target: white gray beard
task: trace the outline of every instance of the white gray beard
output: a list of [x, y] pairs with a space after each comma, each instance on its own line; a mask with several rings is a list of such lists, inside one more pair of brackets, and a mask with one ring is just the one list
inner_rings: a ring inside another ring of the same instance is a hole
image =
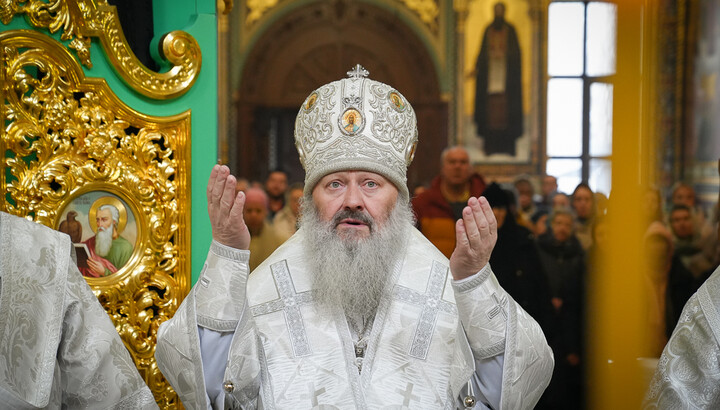
[[111, 248], [112, 244], [112, 239], [113, 231], [112, 227], [110, 228], [106, 228], [98, 227], [98, 231], [96, 232], [95, 245], [95, 253], [100, 256], [103, 257], [107, 256]]
[[343, 307], [346, 317], [358, 319], [369, 319], [374, 316], [397, 261], [403, 254], [403, 250], [406, 245], [408, 231], [413, 223], [413, 215], [408, 203], [401, 201], [396, 204], [386, 221], [380, 225], [365, 212], [366, 217], [371, 219], [370, 234], [367, 238], [344, 238], [339, 235], [333, 221], [321, 221], [317, 208], [311, 198], [305, 197], [302, 203], [301, 225], [305, 233], [304, 245], [311, 269], [316, 300], [323, 306], [332, 308]]

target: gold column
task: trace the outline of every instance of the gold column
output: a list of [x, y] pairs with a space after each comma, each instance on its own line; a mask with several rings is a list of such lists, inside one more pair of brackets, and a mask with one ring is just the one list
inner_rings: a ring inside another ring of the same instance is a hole
[[654, 117], [649, 97], [654, 95], [652, 45], [648, 40], [655, 24], [654, 17], [648, 11], [649, 0], [638, 1], [618, 1], [617, 58], [617, 73], [614, 84], [612, 193], [608, 215], [610, 231], [609, 256], [603, 263], [602, 269], [588, 281], [589, 302], [588, 306], [589, 392], [589, 407], [596, 409], [630, 409], [639, 408], [646, 386], [640, 360], [646, 341], [645, 327], [646, 313], [643, 280], [642, 239], [645, 225], [641, 207], [649, 169], [650, 125]]

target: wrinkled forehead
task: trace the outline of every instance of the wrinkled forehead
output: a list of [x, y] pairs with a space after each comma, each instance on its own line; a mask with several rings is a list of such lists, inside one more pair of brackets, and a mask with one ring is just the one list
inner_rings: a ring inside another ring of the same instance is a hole
[[573, 216], [571, 214], [567, 213], [557, 213], [552, 219], [552, 223], [557, 223], [572, 224], [573, 220]]
[[464, 149], [459, 147], [457, 147], [446, 150], [443, 157], [443, 162], [447, 163], [452, 161], [453, 162], [461, 161], [465, 162], [469, 162], [469, 156], [468, 152]]
[[670, 218], [675, 220], [682, 219], [689, 219], [690, 217], [690, 211], [686, 209], [676, 209], [672, 210], [670, 214]]
[[[385, 194], [381, 195], [367, 195], [364, 200], [367, 204], [371, 203], [382, 202], [389, 198], [386, 194], [390, 193], [392, 198], [400, 199], [400, 189], [388, 178], [381, 174], [370, 171], [360, 170], [351, 170], [347, 171], [338, 171], [327, 174], [318, 181], [314, 188], [305, 198], [312, 199], [310, 202], [317, 202], [318, 205], [325, 202], [328, 198], [320, 187], [325, 187], [332, 182], [336, 180], [345, 183], [353, 182], [359, 184], [372, 180], [384, 187]], [[391, 192], [395, 193], [394, 197]]]
[[398, 188], [392, 182], [392, 181], [383, 175], [375, 172], [359, 169], [355, 170], [349, 170], [333, 172], [325, 175], [321, 178], [316, 186], [320, 186], [323, 182], [328, 182], [335, 179], [339, 179], [343, 180], [350, 179], [364, 180], [369, 179], [373, 179], [390, 185], [397, 190]]
[[99, 217], [112, 217], [112, 213], [110, 209], [106, 208], [102, 209], [98, 209], [97, 213], [96, 211], [96, 216]]
[[692, 188], [685, 186], [679, 186], [675, 191], [673, 195], [676, 197], [692, 197], [694, 193], [692, 189]]

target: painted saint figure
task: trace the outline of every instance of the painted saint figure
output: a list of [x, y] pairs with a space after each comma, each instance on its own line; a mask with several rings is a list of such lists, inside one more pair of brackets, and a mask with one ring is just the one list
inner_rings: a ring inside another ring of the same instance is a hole
[[476, 64], [476, 93], [473, 119], [477, 127], [477, 134], [484, 140], [484, 151], [486, 155], [502, 154], [516, 155], [515, 142], [523, 133], [522, 87], [521, 76], [521, 56], [517, 34], [513, 26], [505, 20], [505, 4], [499, 1], [494, 7], [494, 20], [485, 30]]
[[82, 234], [82, 224], [76, 220], [77, 215], [77, 211], [71, 211], [67, 213], [66, 218], [60, 225], [58, 230], [69, 235], [73, 243], [77, 243], [81, 242]]
[[106, 204], [99, 207], [95, 216], [97, 228], [96, 235], [83, 242], [88, 246], [90, 253], [87, 263], [89, 268], [80, 268], [84, 276], [97, 277], [102, 277], [107, 276], [116, 272], [125, 265], [132, 255], [133, 249], [133, 245], [126, 239], [120, 236], [120, 231], [118, 228], [118, 224], [120, 217], [120, 212], [116, 206], [110, 204]]
[[355, 123], [355, 115], [351, 112], [347, 117], [347, 123], [344, 128], [347, 132], [352, 133], [356, 132], [359, 128]]

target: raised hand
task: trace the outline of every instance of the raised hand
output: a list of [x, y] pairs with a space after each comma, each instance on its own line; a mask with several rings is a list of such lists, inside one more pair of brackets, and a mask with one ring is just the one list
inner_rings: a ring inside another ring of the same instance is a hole
[[245, 196], [243, 192], [235, 193], [236, 178], [230, 174], [229, 168], [224, 165], [215, 165], [212, 170], [207, 188], [208, 211], [211, 223], [213, 239], [226, 246], [245, 250], [249, 249], [250, 235], [243, 218], [243, 209], [245, 201]]
[[463, 209], [462, 218], [456, 222], [456, 246], [450, 259], [450, 270], [455, 280], [464, 279], [477, 273], [488, 263], [492, 251], [497, 241], [497, 221], [487, 200], [483, 197], [477, 198], [471, 197], [468, 201], [468, 205]]

